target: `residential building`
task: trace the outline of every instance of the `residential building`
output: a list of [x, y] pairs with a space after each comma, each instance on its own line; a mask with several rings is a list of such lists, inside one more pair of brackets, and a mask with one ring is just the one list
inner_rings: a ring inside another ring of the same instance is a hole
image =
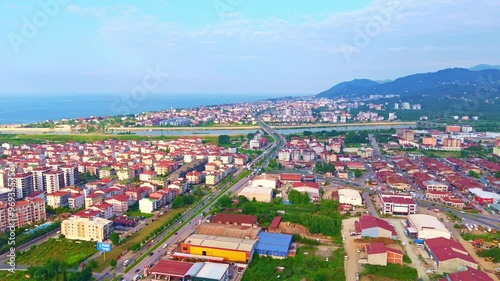
[[46, 173], [45, 172], [46, 184], [46, 190], [47, 194], [48, 194], [59, 191], [61, 188], [65, 187], [64, 174], [62, 170], [53, 170]]
[[26, 197], [28, 195], [34, 192], [33, 183], [33, 178], [32, 173], [19, 173], [14, 176], [16, 194], [16, 198], [18, 199], [22, 199]]
[[78, 166], [66, 165], [60, 168], [63, 173], [64, 177], [63, 178], [64, 183], [63, 186], [72, 186], [76, 185], [79, 181]]
[[69, 206], [69, 198], [72, 194], [69, 192], [57, 191], [59, 192], [54, 192], [47, 195], [47, 205], [55, 209], [56, 208], [61, 207], [65, 207]]
[[[17, 201], [15, 203], [14, 209], [14, 213], [17, 215], [15, 220], [12, 220], [16, 228], [22, 227], [27, 224], [32, 224], [38, 222], [46, 221], [45, 203], [44, 199], [36, 198], [34, 199], [28, 199]], [[10, 207], [7, 202], [0, 202], [0, 231], [5, 231], [10, 224], [9, 217], [10, 210], [9, 212]]]
[[33, 177], [33, 182], [34, 190], [37, 191], [46, 191], [46, 178], [45, 174], [51, 170], [51, 168], [49, 167], [36, 167], [32, 169]]
[[422, 140], [422, 144], [425, 146], [436, 147], [437, 145], [437, 138], [433, 137], [423, 137]]
[[120, 215], [126, 212], [127, 212], [129, 205], [129, 198], [127, 195], [123, 194], [118, 194], [120, 195], [116, 195], [104, 200], [106, 202], [112, 205], [113, 207], [113, 213], [117, 215]]
[[150, 214], [157, 210], [158, 208], [158, 200], [150, 198], [141, 198], [143, 199], [139, 200], [139, 209], [141, 213], [145, 213]]
[[69, 208], [74, 209], [79, 209], [84, 207], [85, 205], [85, 198], [84, 194], [80, 194], [74, 193], [70, 195], [68, 199], [68, 204]]
[[61, 232], [65, 237], [66, 239], [102, 242], [108, 239], [112, 231], [112, 221], [105, 219], [97, 217], [92, 217], [86, 218], [75, 216], [73, 216], [61, 222]]

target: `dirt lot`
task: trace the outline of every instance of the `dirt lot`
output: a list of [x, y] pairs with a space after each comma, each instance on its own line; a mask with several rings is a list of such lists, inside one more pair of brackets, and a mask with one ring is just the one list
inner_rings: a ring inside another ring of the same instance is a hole
[[311, 239], [318, 240], [318, 238], [321, 244], [329, 245], [333, 245], [333, 244], [330, 237], [319, 234], [311, 234], [307, 229], [307, 228], [301, 225], [297, 224], [293, 224], [288, 222], [285, 222], [280, 225], [280, 230], [282, 233], [293, 234], [298, 234], [306, 238]]
[[366, 276], [362, 276], [360, 280], [363, 281], [397, 281], [397, 280], [385, 277], [383, 277], [372, 275], [364, 275]]
[[354, 229], [354, 222], [359, 218], [352, 218], [343, 220], [342, 227], [342, 235], [346, 238], [343, 242], [344, 247], [348, 260], [344, 264], [344, 269], [346, 276], [346, 281], [356, 281], [356, 271], [360, 271], [358, 263], [359, 255], [356, 251], [356, 244], [355, 238], [350, 236], [351, 229]]

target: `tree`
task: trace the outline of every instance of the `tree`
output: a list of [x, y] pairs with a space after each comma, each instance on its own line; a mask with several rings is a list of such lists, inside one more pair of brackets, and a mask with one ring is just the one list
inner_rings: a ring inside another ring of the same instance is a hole
[[468, 175], [472, 177], [477, 179], [477, 177], [478, 179], [480, 175], [474, 171], [473, 170], [469, 170]]
[[361, 170], [357, 169], [356, 169], [354, 174], [356, 178], [359, 177], [363, 174]]
[[288, 200], [293, 204], [306, 204], [310, 203], [310, 199], [308, 194], [306, 192], [302, 193], [296, 190], [291, 190], [288, 195]]
[[254, 203], [249, 201], [242, 205], [242, 213], [245, 214], [255, 214], [257, 211], [257, 209]]
[[254, 134], [252, 133], [248, 133], [247, 136], [248, 141], [249, 140], [253, 140], [254, 136]]
[[110, 266], [114, 267], [118, 264], [117, 263], [116, 259], [111, 259], [110, 262]]
[[110, 238], [109, 238], [111, 242], [115, 245], [118, 245], [120, 240], [120, 237], [118, 233], [114, 232], [110, 235]]
[[172, 208], [175, 209], [180, 208], [184, 206], [184, 201], [182, 197], [183, 196], [176, 196], [172, 203]]
[[224, 208], [228, 208], [232, 206], [232, 200], [230, 196], [228, 195], [223, 195], [220, 199], [219, 197], [218, 203], [219, 207]]
[[249, 201], [245, 196], [241, 195], [239, 196], [238, 197], [238, 201], [240, 206], [243, 206], [246, 202], [250, 202]]
[[500, 178], [500, 171], [499, 171], [495, 173], [494, 177], [496, 178]]
[[230, 136], [228, 135], [219, 135], [218, 138], [218, 145], [226, 145], [230, 144]]

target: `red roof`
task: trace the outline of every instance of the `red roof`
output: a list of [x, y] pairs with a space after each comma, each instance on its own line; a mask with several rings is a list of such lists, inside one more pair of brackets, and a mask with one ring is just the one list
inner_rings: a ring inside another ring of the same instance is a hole
[[302, 175], [300, 174], [296, 174], [282, 173], [280, 176], [280, 180], [293, 181], [301, 181], [302, 179]]
[[270, 224], [269, 228], [278, 228], [281, 221], [281, 216], [277, 216], [275, 217], [274, 217]]
[[400, 254], [402, 255], [404, 253], [400, 250], [391, 248], [386, 248], [387, 252], [390, 252]]
[[241, 224], [257, 224], [257, 216], [251, 215], [235, 214], [221, 213], [217, 213], [211, 218], [211, 222], [218, 223], [222, 223]]
[[160, 260], [157, 264], [152, 267], [149, 271], [150, 274], [156, 274], [166, 276], [177, 277], [181, 278], [185, 277], [190, 268], [193, 266], [193, 263], [185, 262], [170, 260]]
[[359, 219], [359, 224], [361, 229], [367, 229], [375, 227], [377, 227], [390, 231], [395, 237], [396, 233], [394, 227], [392, 226], [386, 221], [379, 218], [374, 217], [374, 216], [367, 215], [365, 216], [361, 216]]
[[477, 281], [493, 281], [493, 279], [489, 277], [486, 273], [473, 268], [467, 267], [466, 271], [457, 272], [448, 274], [448, 279], [451, 281], [468, 281], [472, 280]]
[[427, 247], [434, 255], [439, 262], [445, 261], [456, 258], [476, 264], [475, 260], [471, 257], [461, 244], [456, 241], [450, 239], [439, 237], [425, 240], [424, 242], [427, 246]]
[[373, 254], [377, 254], [384, 253], [386, 252], [386, 248], [384, 244], [382, 243], [374, 243], [370, 244], [367, 244], [366, 247], [366, 251], [367, 255]]
[[317, 189], [319, 188], [319, 184], [314, 182], [294, 182], [292, 188], [309, 187]]

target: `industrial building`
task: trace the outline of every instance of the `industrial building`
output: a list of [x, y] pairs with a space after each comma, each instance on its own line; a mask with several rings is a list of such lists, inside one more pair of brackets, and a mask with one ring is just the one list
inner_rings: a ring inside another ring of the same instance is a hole
[[424, 247], [428, 254], [434, 261], [437, 267], [438, 271], [442, 272], [451, 273], [464, 270], [468, 267], [476, 269], [479, 268], [475, 261], [468, 253], [466, 250], [459, 242], [452, 240], [440, 237], [437, 238], [428, 239], [424, 241]]
[[292, 235], [287, 234], [273, 233], [265, 232], [261, 232], [258, 236], [259, 239], [256, 245], [255, 252], [262, 256], [269, 256], [273, 258], [284, 258], [288, 257], [290, 248], [292, 244]]
[[393, 226], [386, 221], [385, 220], [368, 215], [360, 216], [359, 221], [355, 221], [355, 226], [356, 234], [365, 237], [374, 237], [372, 238], [384, 237], [393, 239], [397, 239], [397, 234]]
[[252, 181], [251, 185], [255, 186], [271, 188], [272, 189], [276, 188], [279, 184], [278, 175], [263, 174], [261, 175], [255, 176], [252, 180]]
[[154, 279], [159, 279], [162, 277], [169, 280], [181, 280], [204, 281], [225, 281], [229, 280], [228, 274], [229, 264], [206, 262], [200, 262], [194, 263], [169, 260], [161, 260], [149, 270], [149, 274], [154, 275]]
[[490, 276], [489, 278], [488, 274], [482, 271], [473, 268], [467, 267], [467, 270], [453, 273], [447, 274], [446, 278], [439, 278], [438, 281], [464, 281], [468, 280], [481, 281], [494, 281]]
[[246, 239], [250, 239], [257, 240], [258, 238], [258, 234], [263, 230], [259, 227], [246, 226], [238, 225], [223, 225], [215, 223], [204, 223], [200, 225], [196, 231], [197, 234], [200, 234], [213, 236], [217, 236]]
[[440, 237], [444, 238], [449, 239], [451, 238], [451, 234], [441, 222], [435, 217], [430, 215], [420, 214], [413, 214], [408, 216], [407, 217], [406, 222], [408, 226], [406, 230], [408, 236], [420, 239], [430, 239]]
[[386, 266], [388, 263], [403, 264], [403, 251], [386, 247], [383, 243], [374, 243], [366, 245], [366, 252], [367, 256], [368, 264]]
[[417, 205], [415, 201], [411, 197], [406, 195], [386, 194], [380, 194], [380, 198], [382, 207], [382, 213], [385, 214], [400, 215], [404, 215], [415, 214], [417, 209]]
[[257, 216], [251, 215], [238, 214], [220, 213], [216, 213], [210, 220], [212, 223], [227, 224], [253, 226], [257, 226]]
[[236, 238], [216, 236], [212, 236], [200, 234], [193, 234], [187, 238], [181, 245], [181, 252], [189, 254], [205, 256], [218, 257], [222, 258], [226, 261], [248, 263], [251, 259], [254, 252], [257, 241], [256, 240]]
[[272, 201], [273, 193], [273, 188], [257, 186], [247, 186], [237, 195], [246, 197], [247, 199], [251, 201], [255, 198], [256, 202], [263, 202], [268, 203]]
[[360, 194], [357, 190], [351, 189], [339, 189], [338, 192], [339, 203], [342, 204], [347, 204], [355, 206], [362, 206], [362, 198]]
[[496, 194], [496, 193], [484, 191], [480, 188], [470, 188], [469, 191], [474, 197], [474, 200], [478, 203], [482, 205], [492, 204], [497, 203], [500, 201], [500, 195]]

